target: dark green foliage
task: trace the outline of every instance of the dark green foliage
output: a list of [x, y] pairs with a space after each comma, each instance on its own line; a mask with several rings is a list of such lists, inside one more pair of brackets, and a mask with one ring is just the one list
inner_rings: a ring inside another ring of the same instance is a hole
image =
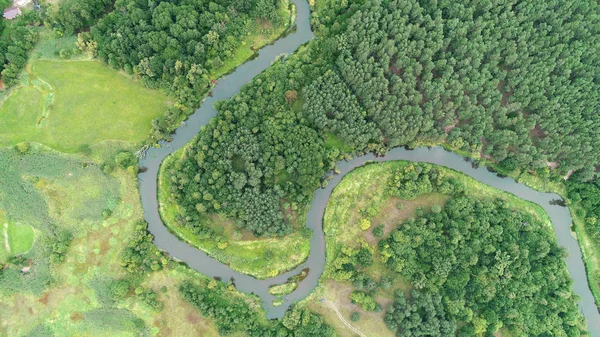
[[456, 180], [447, 178], [437, 170], [433, 165], [422, 163], [413, 163], [405, 167], [402, 167], [394, 171], [391, 178], [388, 182], [388, 192], [400, 198], [409, 200], [428, 193], [437, 192], [451, 195], [453, 194], [458, 195], [464, 191], [464, 186], [458, 184]]
[[364, 267], [371, 266], [373, 263], [372, 253], [368, 248], [364, 247], [359, 250], [359, 251], [356, 255], [356, 261], [359, 265]]
[[168, 262], [167, 258], [152, 244], [153, 236], [147, 232], [147, 223], [143, 221], [138, 221], [135, 226], [135, 230], [128, 242], [126, 247], [121, 255], [121, 265], [127, 269], [131, 273], [141, 273], [154, 271], [162, 269]]
[[109, 289], [109, 292], [112, 298], [116, 300], [121, 300], [125, 298], [130, 295], [130, 289], [131, 285], [129, 281], [126, 279], [122, 279], [112, 283]]
[[385, 225], [382, 224], [374, 228], [372, 232], [374, 237], [379, 238], [383, 237], [385, 233], [384, 232]]
[[394, 302], [387, 311], [384, 319], [387, 326], [392, 330], [396, 331], [396, 336], [401, 337], [424, 336], [428, 336], [451, 337], [455, 336], [456, 323], [448, 318], [442, 302], [442, 295], [412, 290], [410, 299], [406, 299], [404, 293], [399, 289], [395, 294]]
[[70, 243], [72, 239], [72, 235], [68, 232], [62, 232], [52, 239], [52, 251], [50, 255], [50, 263], [58, 264], [64, 261]]
[[583, 183], [579, 182], [569, 181], [567, 184], [568, 196], [571, 201], [579, 203], [584, 210], [577, 216], [584, 218], [585, 224], [585, 229], [591, 239], [594, 241], [595, 245], [600, 246], [600, 183], [596, 181], [596, 182]]
[[17, 77], [27, 63], [29, 51], [35, 46], [38, 38], [37, 34], [32, 28], [14, 25], [4, 32], [0, 30], [0, 68], [2, 80], [5, 86], [9, 87], [17, 83]]
[[432, 296], [440, 296], [448, 318], [455, 322], [464, 322], [478, 332], [494, 332], [502, 326], [519, 331], [528, 336], [545, 336], [552, 335], [579, 336], [585, 328], [582, 317], [576, 305], [577, 298], [572, 291], [570, 279], [564, 261], [565, 251], [557, 246], [550, 228], [545, 227], [530, 215], [510, 209], [505, 201], [479, 201], [461, 195], [450, 200], [441, 213], [429, 213], [419, 218], [406, 221], [393, 232], [389, 238], [380, 242], [383, 256], [389, 257], [386, 263], [389, 268], [399, 273], [413, 284], [414, 288]]
[[59, 5], [58, 10], [53, 13], [48, 19], [51, 26], [57, 31], [65, 35], [72, 35], [76, 32], [89, 27], [99, 19], [105, 12], [109, 11], [115, 0], [62, 0]]
[[[186, 222], [196, 227], [204, 212], [223, 212], [238, 220], [239, 224], [258, 235], [283, 235], [291, 231], [291, 222], [283, 216], [283, 200], [304, 205], [310, 200], [315, 189], [319, 186], [322, 174], [333, 166], [333, 159], [337, 159], [337, 150], [326, 150], [323, 141], [315, 131], [302, 123], [302, 118], [285, 101], [284, 93], [287, 89], [299, 87], [298, 81], [315, 70], [314, 66], [290, 59], [284, 65], [280, 63], [274, 65], [268, 74], [261, 74], [234, 99], [215, 105], [220, 112], [202, 131], [182, 159], [166, 172], [171, 178], [171, 192], [177, 201], [185, 210]], [[250, 109], [247, 102], [254, 102], [254, 107]], [[294, 63], [297, 67], [288, 67]]]
[[331, 132], [339, 137], [347, 144], [351, 145], [357, 150], [364, 150], [370, 142], [375, 143], [380, 142], [381, 134], [376, 128], [375, 124], [366, 120], [366, 113], [348, 87], [334, 71], [328, 70], [324, 75], [318, 78], [305, 88], [304, 95], [306, 102], [304, 106], [303, 112], [312, 127], [322, 133]]
[[138, 297], [141, 297], [142, 301], [152, 308], [156, 311], [159, 312], [163, 310], [164, 306], [164, 305], [158, 298], [158, 294], [151, 289], [146, 289], [140, 294], [138, 294]]
[[350, 320], [353, 322], [358, 322], [360, 319], [360, 313], [356, 312], [352, 312], [350, 316]]

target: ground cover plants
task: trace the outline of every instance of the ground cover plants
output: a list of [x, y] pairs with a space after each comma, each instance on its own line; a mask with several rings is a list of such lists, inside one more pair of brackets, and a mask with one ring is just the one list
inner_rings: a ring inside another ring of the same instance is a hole
[[30, 250], [9, 258], [0, 270], [0, 334], [8, 336], [55, 336], [79, 335], [116, 336], [163, 335], [168, 336], [217, 335], [214, 324], [200, 316], [195, 309], [178, 295], [178, 283], [198, 276], [182, 266], [168, 264], [155, 255], [156, 248], [148, 241], [145, 226], [140, 224], [142, 213], [136, 186], [135, 170], [115, 166], [115, 157], [124, 149], [120, 143], [107, 143], [93, 146], [88, 156], [62, 154], [36, 144], [24, 151], [16, 149], [0, 149], [0, 207], [2, 211], [2, 223], [14, 224], [9, 230], [22, 230], [27, 225], [33, 229], [34, 236], [18, 235], [21, 242], [13, 241], [10, 245], [24, 250], [26, 243], [33, 244]]
[[[338, 319], [332, 311], [317, 300], [327, 298], [349, 318], [352, 312], [357, 311], [360, 318], [354, 325], [367, 334], [384, 320], [391, 331], [387, 335], [409, 336], [428, 329], [439, 329], [434, 335], [458, 335], [470, 336], [485, 332], [502, 331], [516, 336], [553, 335], [580, 335], [586, 330], [577, 308], [561, 250], [557, 247], [552, 228], [547, 216], [540, 207], [485, 185], [455, 171], [432, 165], [399, 161], [367, 165], [349, 173], [334, 190], [324, 217], [324, 230], [326, 234], [327, 263], [320, 288], [302, 304], [324, 315], [327, 321], [334, 325]], [[551, 307], [564, 312], [562, 322], [543, 320], [544, 315], [557, 317], [557, 313], [537, 315]], [[532, 279], [533, 275], [548, 275], [549, 269], [556, 278], [547, 284]], [[553, 297], [555, 286], [566, 292], [560, 299]], [[438, 314], [418, 317], [419, 310], [427, 310]], [[501, 309], [507, 296], [513, 309]], [[500, 270], [511, 275], [505, 277], [493, 276]], [[556, 305], [546, 306], [547, 301], [557, 301]], [[371, 223], [369, 227], [361, 226], [365, 220]], [[535, 297], [542, 302], [529, 303]], [[467, 233], [460, 226], [468, 226]], [[346, 331], [337, 323], [339, 331]], [[475, 310], [470, 303], [477, 303]], [[492, 238], [499, 235], [500, 241]]]

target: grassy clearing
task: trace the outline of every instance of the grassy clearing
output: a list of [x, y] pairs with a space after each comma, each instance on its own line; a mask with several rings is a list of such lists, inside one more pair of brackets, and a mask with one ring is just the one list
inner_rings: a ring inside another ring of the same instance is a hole
[[298, 231], [282, 238], [271, 238], [257, 239], [250, 233], [238, 230], [233, 222], [221, 216], [215, 215], [206, 218], [205, 225], [212, 228], [226, 239], [228, 244], [226, 248], [221, 249], [213, 239], [203, 239], [194, 234], [187, 228], [176, 225], [175, 216], [180, 212], [178, 204], [174, 203], [168, 193], [170, 186], [166, 171], [175, 159], [184, 152], [180, 150], [170, 156], [163, 162], [159, 175], [159, 204], [161, 216], [165, 225], [180, 238], [205, 252], [216, 259], [227, 264], [234, 270], [259, 278], [268, 278], [294, 268], [306, 260], [310, 251], [310, 242]]
[[[378, 238], [374, 237], [372, 230], [379, 225], [384, 225], [384, 237], [404, 221], [415, 214], [417, 208], [422, 208], [425, 213], [434, 205], [444, 206], [451, 197], [438, 193], [432, 193], [420, 196], [412, 200], [403, 200], [386, 194], [384, 185], [395, 169], [411, 164], [406, 161], [392, 161], [366, 165], [347, 174], [333, 192], [325, 212], [323, 225], [326, 238], [327, 263], [319, 286], [312, 295], [300, 303], [318, 313], [322, 314], [327, 322], [335, 327], [341, 336], [355, 336], [340, 320], [334, 310], [318, 300], [325, 297], [349, 320], [350, 314], [355, 311], [360, 313], [362, 319], [352, 325], [368, 336], [394, 336], [394, 332], [383, 328], [383, 313], [366, 312], [356, 305], [351, 303], [350, 296], [353, 288], [349, 281], [338, 281], [331, 279], [332, 261], [339, 255], [343, 246], [356, 246], [366, 242], [375, 249], [374, 264], [365, 270], [372, 278], [379, 279], [384, 275], [391, 275], [388, 269], [379, 259]], [[451, 176], [467, 186], [470, 196], [481, 199], [503, 198], [514, 209], [531, 214], [551, 228], [551, 223], [547, 215], [540, 206], [520, 199], [515, 196], [479, 182], [459, 172], [443, 167], [436, 167], [447, 176]], [[394, 285], [390, 289], [378, 291], [374, 299], [384, 308], [392, 302], [394, 290], [399, 289], [408, 294], [412, 286], [402, 278], [395, 275]], [[360, 221], [364, 216], [364, 212], [370, 208], [375, 210], [376, 215], [371, 218], [372, 227], [364, 232], [360, 227]]]
[[9, 251], [12, 256], [22, 254], [28, 252], [32, 248], [34, 241], [34, 232], [32, 228], [28, 225], [9, 223], [4, 223], [4, 235], [7, 239]]
[[0, 208], [0, 264], [5, 263], [11, 257], [27, 253], [33, 246], [35, 238], [35, 234], [33, 230], [30, 226], [22, 224], [17, 224], [7, 221], [3, 211]]
[[168, 98], [162, 92], [145, 88], [131, 79], [111, 69], [97, 61], [77, 61], [35, 60], [28, 66], [29, 72], [19, 87], [12, 90], [0, 107], [0, 118], [3, 122], [0, 126], [0, 146], [11, 146], [24, 141], [38, 142], [64, 152], [75, 152], [81, 145], [91, 145], [106, 140], [120, 140], [134, 143], [142, 141], [148, 134], [151, 127], [151, 120], [158, 117], [166, 111]]

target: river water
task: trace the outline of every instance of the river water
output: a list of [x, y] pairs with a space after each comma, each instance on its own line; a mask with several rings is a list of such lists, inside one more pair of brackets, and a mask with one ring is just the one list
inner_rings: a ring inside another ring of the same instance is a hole
[[[571, 219], [568, 208], [549, 203], [561, 197], [555, 194], [538, 192], [509, 178], [501, 178], [483, 168], [474, 168], [459, 155], [446, 151], [441, 148], [420, 148], [413, 150], [406, 150], [402, 148], [393, 149], [383, 157], [376, 157], [370, 154], [337, 163], [341, 173], [334, 176], [325, 188], [316, 190], [307, 218], [307, 227], [314, 231], [311, 242], [311, 249], [308, 259], [295, 269], [281, 275], [265, 280], [258, 280], [252, 277], [235, 271], [199, 250], [180, 240], [163, 225], [158, 211], [157, 188], [157, 178], [161, 163], [167, 156], [191, 141], [204, 125], [217, 114], [214, 103], [220, 100], [229, 99], [263, 70], [267, 69], [276, 57], [282, 54], [292, 53], [300, 46], [314, 38], [310, 26], [310, 9], [306, 0], [291, 0], [297, 7], [296, 31], [260, 50], [258, 57], [240, 66], [232, 73], [223, 77], [213, 89], [212, 93], [186, 122], [183, 126], [177, 129], [172, 142], [160, 148], [151, 148], [140, 162], [140, 166], [147, 169], [139, 175], [139, 185], [145, 220], [148, 222], [148, 229], [154, 236], [154, 244], [175, 258], [184, 262], [190, 267], [209, 277], [218, 277], [225, 281], [233, 279], [237, 289], [243, 292], [255, 294], [261, 298], [268, 318], [277, 318], [282, 316], [291, 304], [308, 296], [317, 285], [325, 264], [325, 243], [322, 228], [323, 214], [332, 191], [346, 173], [370, 161], [404, 160], [426, 162], [445, 166], [464, 173], [484, 183], [538, 204], [543, 207], [550, 217], [554, 227], [559, 245], [567, 250], [569, 255], [566, 261], [569, 273], [574, 281], [573, 289], [581, 298], [579, 305], [582, 312], [588, 321], [588, 327], [593, 336], [600, 336], [600, 316], [588, 285], [581, 253], [577, 241], [570, 231]], [[309, 274], [294, 292], [284, 297], [285, 301], [283, 305], [275, 307], [270, 303], [276, 298], [268, 293], [269, 286], [283, 283], [290, 277], [299, 273], [304, 268], [310, 268]]]

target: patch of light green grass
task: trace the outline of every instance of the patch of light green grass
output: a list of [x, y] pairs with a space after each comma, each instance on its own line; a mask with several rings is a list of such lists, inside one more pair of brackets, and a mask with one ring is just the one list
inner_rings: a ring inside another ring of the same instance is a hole
[[10, 254], [14, 256], [25, 253], [29, 251], [33, 245], [34, 241], [34, 232], [31, 226], [25, 225], [23, 224], [5, 223], [4, 227], [7, 234], [9, 247], [10, 247]]
[[64, 152], [75, 152], [81, 145], [91, 145], [106, 140], [120, 140], [133, 143], [143, 140], [148, 134], [151, 128], [151, 120], [166, 112], [168, 97], [162, 92], [145, 88], [140, 84], [97, 61], [74, 61], [36, 60], [31, 63], [29, 79], [11, 94], [0, 107], [0, 146], [11, 146], [24, 141], [38, 142]]

